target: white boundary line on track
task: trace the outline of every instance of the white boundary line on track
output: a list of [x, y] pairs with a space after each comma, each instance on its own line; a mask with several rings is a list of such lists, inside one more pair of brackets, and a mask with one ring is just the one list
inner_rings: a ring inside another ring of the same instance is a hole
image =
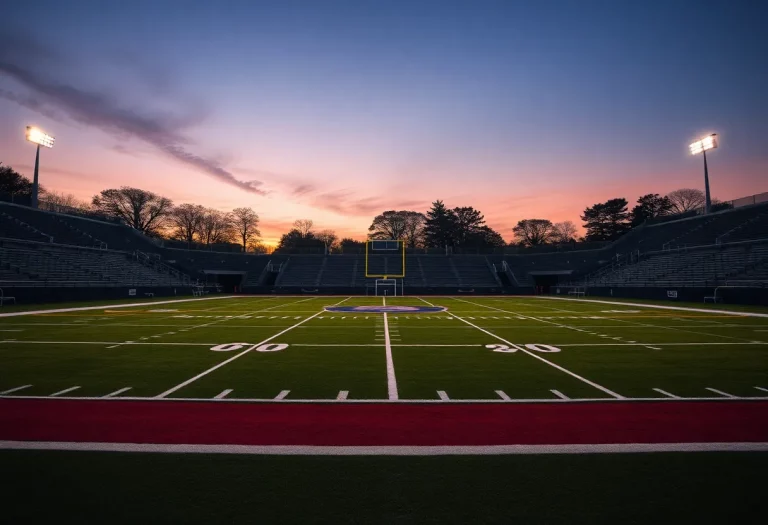
[[392, 347], [390, 337], [389, 327], [387, 313], [384, 311], [383, 316], [386, 357], [387, 386], [388, 394], [388, 399], [392, 401], [398, 400], [399, 396], [392, 353]]
[[616, 305], [628, 307], [641, 307], [661, 309], [685, 311], [705, 313], [721, 313], [729, 315], [747, 317], [755, 317], [768, 318], [768, 314], [749, 312], [742, 312], [729, 310], [713, 309], [707, 309], [686, 307], [646, 304], [644, 303], [634, 303], [611, 301], [588, 299], [574, 299], [561, 297], [541, 296], [532, 296], [541, 299], [583, 302]]
[[216, 297], [211, 297], [188, 299], [180, 299], [161, 301], [138, 303], [114, 304], [110, 304], [98, 306], [76, 307], [44, 310], [20, 311], [16, 312], [0, 313], [0, 317], [8, 317], [30, 315], [71, 312], [76, 311], [99, 310], [103, 310], [115, 308], [125, 308], [141, 306], [149, 306], [184, 302], [229, 299], [234, 299], [240, 296], [218, 296]]
[[[254, 349], [284, 334], [320, 315], [326, 311], [324, 309], [310, 316], [266, 339], [229, 358], [221, 362], [193, 377], [157, 395], [156, 398], [163, 398], [192, 383], [231, 362], [249, 353]], [[346, 297], [348, 298], [338, 302], [334, 306], [342, 303], [352, 297]]]
[[457, 455], [502, 455], [644, 453], [670, 452], [768, 452], [768, 443], [762, 442], [646, 443], [607, 444], [477, 445], [437, 446], [322, 446], [300, 445], [235, 445], [147, 444], [125, 443], [29, 441], [0, 441], [0, 450], [43, 450], [151, 453], [186, 453], [223, 454], [345, 456], [434, 456]]
[[[589, 380], [554, 363], [528, 350], [522, 346], [517, 346], [518, 350], [542, 362], [567, 374], [617, 399], [625, 399], [621, 395], [603, 386]], [[462, 318], [458, 317], [456, 318], [469, 325], [506, 344], [514, 347], [516, 345], [497, 335]], [[431, 306], [432, 304], [420, 297], [418, 298]]]

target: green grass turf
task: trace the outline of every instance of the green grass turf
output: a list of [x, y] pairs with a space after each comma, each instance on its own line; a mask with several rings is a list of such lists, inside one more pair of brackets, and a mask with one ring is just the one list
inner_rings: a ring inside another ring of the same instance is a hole
[[6, 485], [3, 491], [2, 520], [7, 523], [45, 523], [77, 521], [83, 523], [423, 523], [575, 523], [604, 524], [759, 523], [765, 519], [764, 474], [768, 466], [768, 453], [668, 453], [609, 455], [409, 457], [300, 457], [13, 451], [0, 451]]
[[[343, 305], [382, 305], [381, 297], [245, 297], [165, 304], [39, 314], [0, 318], [0, 392], [25, 385], [33, 385], [12, 395], [46, 396], [77, 385], [67, 396], [100, 397], [130, 386], [124, 396], [152, 397], [171, 390], [169, 397], [210, 399], [230, 388], [229, 398], [270, 399], [289, 389], [288, 399], [334, 400], [340, 391], [349, 391], [349, 399], [388, 399], [384, 322], [381, 314], [323, 312], [323, 307], [343, 300]], [[560, 301], [527, 297], [404, 297], [387, 299], [389, 305], [416, 306], [432, 303], [448, 308], [448, 312], [432, 314], [391, 313], [387, 316], [393, 363], [400, 399], [436, 400], [441, 390], [452, 399], [499, 400], [497, 389], [514, 399], [558, 399], [552, 389], [572, 399], [605, 398], [615, 394], [630, 398], [664, 397], [656, 388], [684, 398], [719, 397], [708, 387], [739, 397], [768, 397], [768, 365], [768, 318], [732, 316], [719, 311], [699, 312], [654, 309], [633, 304], [611, 305], [580, 300]], [[177, 389], [182, 384], [264, 341], [285, 346], [252, 350]], [[212, 351], [215, 346], [242, 342], [231, 351]], [[546, 347], [527, 348], [523, 345], [551, 345], [560, 351], [542, 352]], [[520, 346], [516, 352], [495, 352], [499, 347]]]

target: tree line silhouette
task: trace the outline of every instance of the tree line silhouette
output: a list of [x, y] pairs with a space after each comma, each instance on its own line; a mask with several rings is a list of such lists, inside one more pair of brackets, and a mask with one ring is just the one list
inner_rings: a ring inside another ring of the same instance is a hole
[[[657, 220], [661, 217], [693, 213], [704, 206], [704, 193], [698, 189], [682, 188], [665, 195], [649, 194], [640, 197], [630, 211], [627, 199], [615, 198], [587, 207], [581, 216], [586, 234], [581, 238], [577, 226], [571, 221], [554, 223], [547, 219], [534, 218], [520, 220], [513, 228], [514, 241], [507, 243], [499, 233], [486, 224], [483, 213], [471, 206], [449, 207], [441, 200], [436, 200], [426, 212], [408, 210], [388, 210], [374, 217], [368, 229], [367, 239], [402, 239], [409, 249], [436, 249], [457, 253], [486, 253], [510, 246], [533, 247], [545, 245], [566, 245], [582, 242], [611, 241], [650, 220]], [[190, 248], [229, 249], [237, 245], [242, 252], [265, 253], [269, 250], [261, 241], [259, 227], [260, 217], [251, 207], [240, 207], [226, 212], [196, 204], [185, 203], [177, 205], [170, 199], [146, 190], [124, 186], [103, 190], [87, 202], [79, 200], [72, 195], [40, 189], [40, 207], [54, 211], [67, 210], [99, 214], [119, 220], [142, 233]], [[340, 238], [332, 229], [315, 230], [312, 219], [299, 219], [294, 222], [291, 229], [281, 236], [275, 252], [349, 253], [362, 251], [365, 243], [351, 238]], [[32, 181], [0, 162], [0, 194], [22, 197], [31, 195]], [[714, 199], [712, 211], [733, 207]]]

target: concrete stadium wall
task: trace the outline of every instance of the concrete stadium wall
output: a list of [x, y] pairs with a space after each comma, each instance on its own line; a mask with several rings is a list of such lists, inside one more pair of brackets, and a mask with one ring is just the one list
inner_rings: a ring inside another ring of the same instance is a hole
[[[657, 300], [673, 302], [686, 302], [703, 303], [705, 297], [713, 297], [715, 287], [695, 287], [690, 288], [682, 287], [606, 287], [604, 288], [587, 288], [587, 295], [591, 297], [621, 298], [630, 299]], [[734, 288], [722, 287], [717, 290], [717, 298], [726, 304], [763, 305], [768, 305], [768, 288]], [[562, 295], [567, 295], [567, 290], [561, 289]]]
[[[154, 297], [192, 297], [192, 287], [186, 287], [46, 287], [19, 287], [15, 288], [3, 287], [5, 297], [15, 297], [17, 304], [25, 304], [67, 302], [118, 299], [142, 299], [150, 297], [146, 294], [154, 294]], [[14, 304], [6, 302], [5, 305]], [[135, 291], [131, 295], [131, 290]]]

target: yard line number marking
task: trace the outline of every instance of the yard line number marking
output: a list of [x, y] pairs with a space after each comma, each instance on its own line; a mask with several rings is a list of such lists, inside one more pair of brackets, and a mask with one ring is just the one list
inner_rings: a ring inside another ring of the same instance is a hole
[[[192, 383], [216, 370], [249, 353], [254, 348], [252, 347], [238, 353], [231, 357], [211, 367], [197, 375], [163, 392], [155, 397], [158, 398], [163, 398]], [[255, 346], [256, 348], [267, 343], [322, 314], [325, 311], [323, 310], [313, 315], [308, 317], [262, 341]], [[338, 305], [351, 298], [351, 296], [336, 303]]]

